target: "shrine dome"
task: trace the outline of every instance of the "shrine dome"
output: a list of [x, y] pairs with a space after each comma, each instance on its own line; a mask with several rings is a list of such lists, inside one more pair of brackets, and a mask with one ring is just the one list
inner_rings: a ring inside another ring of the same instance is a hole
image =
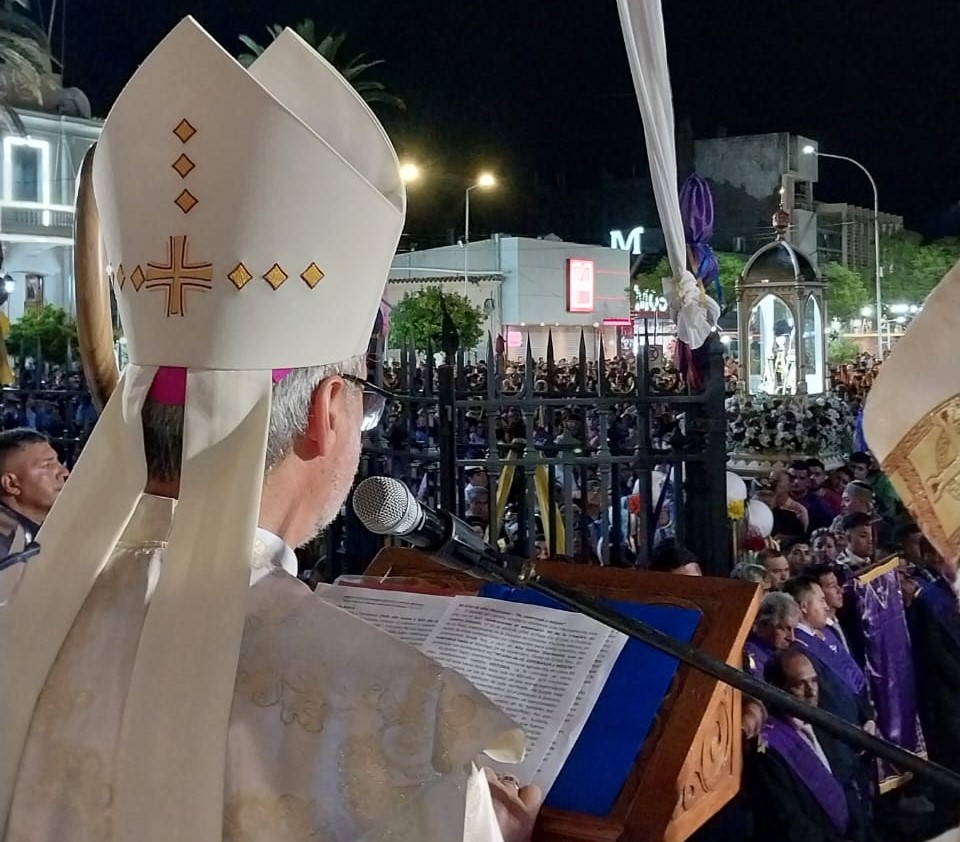
[[785, 240], [778, 239], [765, 245], [752, 255], [745, 265], [741, 277], [741, 285], [749, 285], [769, 283], [816, 283], [821, 281], [813, 264], [809, 257]]

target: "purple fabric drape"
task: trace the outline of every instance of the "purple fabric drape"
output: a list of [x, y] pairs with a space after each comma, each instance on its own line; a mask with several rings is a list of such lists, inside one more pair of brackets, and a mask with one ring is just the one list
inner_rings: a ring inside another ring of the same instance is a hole
[[686, 242], [692, 244], [709, 242], [713, 235], [714, 221], [714, 206], [711, 192], [708, 183], [701, 177], [695, 173], [686, 179], [681, 188], [679, 197], [681, 214], [683, 223]]
[[838, 834], [842, 835], [846, 832], [849, 821], [848, 806], [843, 788], [818, 757], [811, 746], [792, 724], [776, 716], [770, 716], [766, 722], [760, 734], [761, 745], [780, 756], [798, 779], [808, 790], [825, 812]]
[[863, 672], [853, 658], [842, 645], [838, 637], [833, 632], [824, 632], [823, 638], [814, 634], [810, 634], [799, 628], [794, 632], [797, 643], [811, 652], [813, 656], [834, 673], [856, 695], [863, 693], [866, 687], [866, 680]]
[[709, 244], [714, 232], [714, 205], [711, 191], [705, 179], [695, 173], [686, 179], [681, 188], [679, 197], [681, 217], [683, 222], [686, 243], [692, 255], [692, 263], [691, 270], [706, 287], [713, 286], [716, 299], [722, 303], [722, 291], [719, 281], [719, 268], [716, 256]]
[[[895, 566], [891, 564], [889, 569], [879, 575], [874, 571], [851, 581], [847, 592], [855, 599], [865, 642], [865, 670], [870, 694], [877, 711], [877, 724], [880, 735], [908, 751], [921, 754], [925, 749], [917, 707], [915, 678], [911, 647], [899, 578]], [[895, 769], [881, 763], [881, 783], [900, 777]]]

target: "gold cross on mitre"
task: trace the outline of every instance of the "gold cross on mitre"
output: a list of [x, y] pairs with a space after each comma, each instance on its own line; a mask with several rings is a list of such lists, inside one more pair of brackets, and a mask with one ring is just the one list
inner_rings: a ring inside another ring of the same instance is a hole
[[165, 289], [167, 293], [167, 316], [179, 315], [186, 316], [185, 289], [195, 289], [205, 292], [211, 290], [213, 277], [213, 267], [211, 263], [190, 264], [188, 257], [188, 238], [182, 235], [169, 237], [169, 257], [166, 265], [149, 263], [146, 274], [146, 289]]

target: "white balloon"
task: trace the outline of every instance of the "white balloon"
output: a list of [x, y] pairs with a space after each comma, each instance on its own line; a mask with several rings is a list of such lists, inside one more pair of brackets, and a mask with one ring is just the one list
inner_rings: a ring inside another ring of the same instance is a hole
[[726, 474], [726, 494], [728, 503], [745, 501], [747, 497], [747, 489], [743, 479], [736, 474], [728, 471]]
[[752, 499], [747, 502], [747, 518], [749, 525], [749, 532], [754, 535], [764, 538], [769, 537], [773, 530], [774, 520], [772, 511], [766, 504], [759, 500]]

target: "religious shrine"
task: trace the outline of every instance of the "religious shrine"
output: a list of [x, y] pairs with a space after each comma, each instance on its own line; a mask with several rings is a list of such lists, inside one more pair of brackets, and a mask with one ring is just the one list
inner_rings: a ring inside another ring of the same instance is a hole
[[815, 455], [828, 463], [848, 448], [848, 437], [852, 424], [847, 406], [827, 391], [825, 283], [811, 259], [789, 241], [790, 217], [781, 205], [773, 216], [775, 239], [750, 256], [736, 285], [740, 359], [738, 393], [727, 401], [728, 431], [727, 442], [731, 468], [742, 473], [764, 474], [776, 465]]

